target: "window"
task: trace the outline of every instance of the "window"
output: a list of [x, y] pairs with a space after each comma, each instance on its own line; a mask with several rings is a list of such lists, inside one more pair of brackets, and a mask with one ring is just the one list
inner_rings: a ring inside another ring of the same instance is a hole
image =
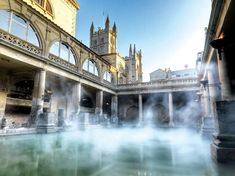
[[98, 76], [98, 70], [94, 61], [95, 60], [89, 59], [87, 59], [83, 64], [83, 69], [97, 76]]
[[23, 18], [17, 15], [12, 12], [4, 10], [0, 10], [0, 28], [15, 36], [28, 42], [34, 45], [40, 47], [39, 40], [37, 33], [32, 27], [29, 21], [24, 20]]
[[111, 82], [112, 74], [111, 73], [106, 71], [104, 74], [103, 79], [109, 82]]
[[36, 2], [42, 6], [44, 5], [44, 0], [35, 0], [35, 2]]
[[48, 12], [50, 13], [48, 14], [52, 14], [52, 9], [51, 5], [48, 0], [47, 1], [43, 0], [34, 0], [34, 1]]
[[50, 49], [50, 53], [64, 60], [65, 60], [70, 63], [75, 64], [75, 58], [73, 53], [71, 47], [62, 42], [54, 42]]

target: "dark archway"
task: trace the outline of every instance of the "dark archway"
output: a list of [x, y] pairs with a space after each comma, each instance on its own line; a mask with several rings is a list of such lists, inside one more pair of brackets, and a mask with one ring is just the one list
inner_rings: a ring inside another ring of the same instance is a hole
[[155, 124], [168, 124], [169, 122], [169, 116], [168, 109], [166, 108], [161, 104], [157, 104], [151, 107], [152, 116], [152, 119]]
[[17, 82], [11, 87], [10, 92], [8, 96], [8, 97], [21, 99], [25, 99], [30, 100], [32, 99], [32, 95], [34, 83], [33, 80], [23, 80], [18, 82]]
[[133, 105], [134, 106], [130, 106], [127, 110], [126, 113], [126, 117], [125, 121], [127, 122], [134, 123], [138, 121], [139, 111], [137, 106]]

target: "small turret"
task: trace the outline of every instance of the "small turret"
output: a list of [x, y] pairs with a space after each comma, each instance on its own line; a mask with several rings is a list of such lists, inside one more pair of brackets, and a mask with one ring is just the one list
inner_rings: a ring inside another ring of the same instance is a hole
[[115, 21], [112, 29], [113, 33], [115, 33], [116, 35], [117, 31], [116, 24]]
[[133, 53], [135, 56], [136, 52], [136, 47], [134, 43], [134, 49]]
[[94, 26], [93, 21], [90, 28], [90, 34], [93, 34], [94, 32]]
[[109, 15], [108, 17], [107, 15], [105, 26], [105, 30], [108, 31], [109, 31], [110, 25]]
[[130, 43], [129, 52], [129, 58], [132, 54], [132, 45]]

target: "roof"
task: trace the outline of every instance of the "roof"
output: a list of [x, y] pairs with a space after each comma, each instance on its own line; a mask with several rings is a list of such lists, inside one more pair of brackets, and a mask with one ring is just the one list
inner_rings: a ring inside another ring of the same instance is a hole
[[77, 1], [78, 0], [67, 0], [77, 9], [81, 8], [80, 7]]

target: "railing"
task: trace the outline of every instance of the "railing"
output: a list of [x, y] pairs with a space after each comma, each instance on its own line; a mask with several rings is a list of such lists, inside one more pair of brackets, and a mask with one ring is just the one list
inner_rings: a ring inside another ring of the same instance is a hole
[[50, 61], [61, 66], [76, 72], [78, 72], [78, 67], [75, 65], [68, 62], [67, 61], [60, 58], [52, 54], [49, 54], [48, 59]]
[[168, 79], [160, 80], [152, 82], [135, 83], [131, 84], [125, 84], [117, 85], [117, 89], [120, 90], [133, 89], [150, 88], [159, 88], [168, 87], [185, 86], [189, 86], [193, 85], [195, 86], [199, 85], [198, 79], [196, 78], [175, 78], [173, 79]]
[[33, 45], [10, 34], [0, 29], [0, 40], [2, 40], [13, 45], [23, 49], [30, 52], [31, 53], [38, 55], [41, 55], [42, 53], [42, 49]]

